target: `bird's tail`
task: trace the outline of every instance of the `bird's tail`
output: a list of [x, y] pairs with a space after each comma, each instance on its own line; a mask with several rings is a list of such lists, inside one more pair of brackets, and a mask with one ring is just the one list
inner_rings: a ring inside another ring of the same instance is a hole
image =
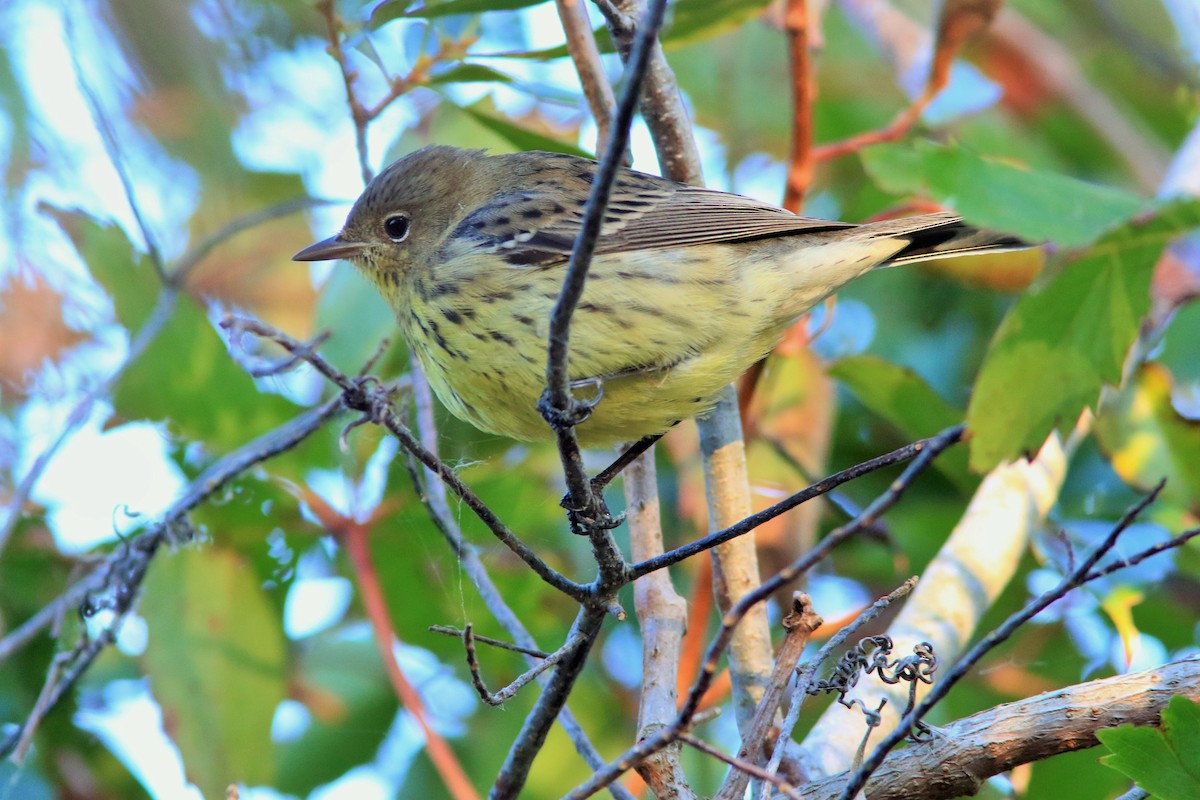
[[964, 222], [960, 217], [946, 212], [891, 220], [864, 225], [861, 230], [872, 235], [905, 239], [909, 242], [879, 266], [889, 267], [968, 254], [995, 253], [1024, 249], [1033, 246], [1018, 237], [972, 226]]

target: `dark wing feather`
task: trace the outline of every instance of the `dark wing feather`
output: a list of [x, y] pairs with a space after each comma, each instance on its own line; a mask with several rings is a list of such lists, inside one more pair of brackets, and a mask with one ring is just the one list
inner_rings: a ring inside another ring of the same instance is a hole
[[[855, 227], [850, 224], [803, 217], [744, 196], [698, 188], [627, 170], [618, 177], [603, 223], [596, 252], [601, 254], [643, 249], [681, 247], [807, 232]], [[459, 224], [450, 239], [502, 255], [511, 265], [548, 266], [567, 261], [582, 221], [592, 173], [576, 164], [573, 169], [555, 172], [554, 179], [524, 189], [503, 193], [470, 214]], [[591, 162], [579, 161], [590, 168]]]

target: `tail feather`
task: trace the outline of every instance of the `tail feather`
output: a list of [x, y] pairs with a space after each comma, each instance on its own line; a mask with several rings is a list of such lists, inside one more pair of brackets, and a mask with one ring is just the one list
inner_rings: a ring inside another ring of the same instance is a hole
[[995, 253], [1025, 249], [1034, 246], [1016, 236], [970, 226], [959, 217], [949, 214], [931, 214], [925, 216], [893, 220], [867, 225], [872, 234], [907, 239], [908, 243], [884, 262], [881, 266], [895, 266], [968, 254]]

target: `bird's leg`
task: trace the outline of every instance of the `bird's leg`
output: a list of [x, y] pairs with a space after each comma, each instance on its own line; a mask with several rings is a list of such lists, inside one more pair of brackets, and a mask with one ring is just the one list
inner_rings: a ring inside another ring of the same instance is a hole
[[599, 493], [628, 466], [635, 460], [650, 449], [658, 440], [662, 438], [663, 434], [657, 434], [650, 436], [646, 436], [630, 445], [607, 467], [595, 476], [591, 481], [593, 491]]
[[[662, 433], [650, 436], [644, 437], [627, 447], [612, 463], [591, 479], [591, 487], [593, 494], [600, 506], [605, 512], [605, 520], [601, 523], [603, 527], [615, 527], [623, 521], [624, 514], [614, 517], [607, 513], [607, 507], [603, 499], [603, 491], [610, 482], [635, 460], [649, 449], [661, 438]], [[560, 500], [560, 505], [565, 508], [573, 514], [575, 510], [570, 507], [570, 494], [568, 493]]]

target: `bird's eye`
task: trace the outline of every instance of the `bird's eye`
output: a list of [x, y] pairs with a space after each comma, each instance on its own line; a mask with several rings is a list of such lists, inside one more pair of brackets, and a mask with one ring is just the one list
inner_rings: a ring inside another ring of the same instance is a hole
[[408, 237], [410, 230], [410, 222], [408, 216], [401, 214], [396, 214], [387, 217], [384, 223], [384, 229], [387, 236], [394, 242], [398, 243], [403, 241]]

